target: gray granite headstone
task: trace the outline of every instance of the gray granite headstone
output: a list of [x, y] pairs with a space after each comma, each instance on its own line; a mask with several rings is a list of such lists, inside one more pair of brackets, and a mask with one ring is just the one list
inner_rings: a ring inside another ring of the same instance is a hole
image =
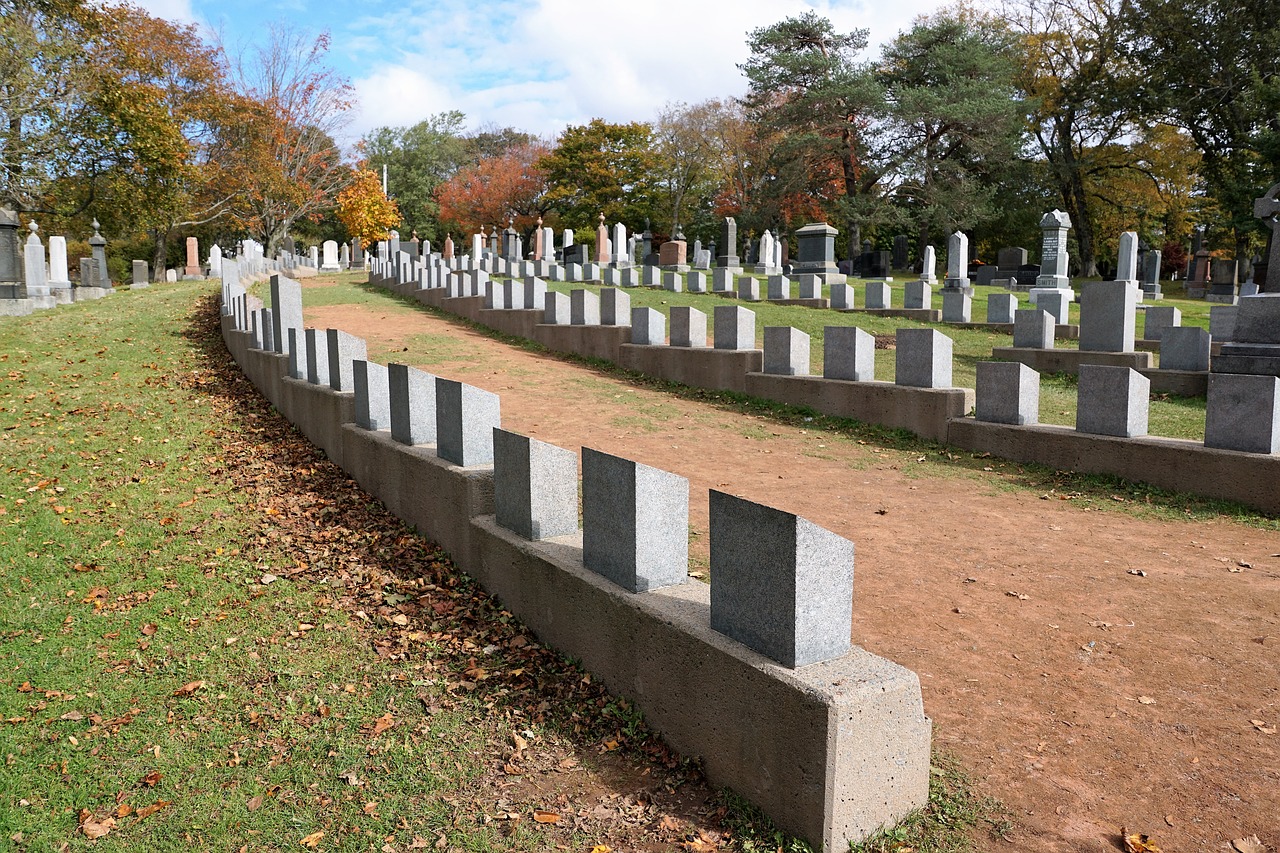
[[149, 266], [147, 260], [132, 260], [132, 288], [144, 288], [149, 286]]
[[406, 445], [433, 444], [436, 440], [436, 410], [435, 375], [403, 364], [392, 363], [387, 366], [390, 427], [393, 440]]
[[686, 276], [686, 286], [689, 293], [705, 293], [707, 290], [707, 281], [706, 272], [696, 271], [689, 272]]
[[726, 305], [728, 306], [715, 306], [713, 311], [714, 347], [718, 349], [741, 350], [750, 350], [755, 348], [755, 312], [739, 306]]
[[1150, 379], [1127, 367], [1083, 364], [1079, 367], [1076, 430], [1083, 433], [1124, 437], [1146, 436], [1148, 428]]
[[907, 309], [919, 310], [931, 308], [932, 288], [929, 283], [922, 281], [907, 281], [904, 286], [903, 307]]
[[543, 324], [552, 325], [570, 325], [572, 314], [570, 297], [566, 294], [555, 291], [548, 291], [545, 295]]
[[1145, 316], [1143, 339], [1148, 340], [1161, 340], [1165, 329], [1181, 326], [1181, 312], [1177, 307], [1153, 306], [1148, 306], [1144, 312]]
[[327, 336], [324, 331], [311, 328], [307, 328], [304, 332], [306, 352], [307, 374], [307, 381], [312, 384], [329, 386], [329, 361]]
[[620, 326], [629, 324], [631, 310], [630, 297], [626, 292], [615, 288], [605, 288], [600, 291], [600, 324], [607, 326]]
[[495, 427], [493, 431], [494, 467], [494, 498], [496, 522], [526, 539], [539, 540], [572, 534], [578, 530], [578, 460], [575, 452]]
[[873, 381], [875, 377], [875, 339], [873, 335], [859, 328], [851, 326], [827, 326], [824, 330], [824, 355], [823, 374], [824, 378], [866, 382]]
[[1038, 294], [1032, 294], [1037, 297], [1032, 303], [1038, 308], [1048, 312], [1054, 317], [1055, 325], [1068, 325], [1069, 317], [1069, 308], [1071, 301], [1072, 293], [1062, 288], [1052, 288]]
[[722, 267], [717, 267], [712, 270], [712, 292], [729, 292], [734, 289], [735, 277], [734, 272], [730, 269]]
[[1020, 425], [1038, 424], [1040, 379], [1040, 373], [1019, 362], [978, 362], [976, 371], [975, 414], [978, 421]]
[[745, 301], [760, 301], [760, 283], [758, 279], [750, 276], [742, 276], [738, 278], [738, 298]]
[[707, 347], [707, 317], [705, 313], [697, 309], [686, 306], [673, 306], [670, 310], [670, 321], [671, 325], [670, 346], [689, 347]]
[[1015, 294], [1003, 294], [993, 293], [988, 296], [986, 323], [997, 323], [1010, 324], [1014, 322], [1014, 317], [1018, 302]]
[[647, 346], [663, 346], [666, 342], [666, 316], [658, 310], [651, 308], [636, 307], [631, 310], [631, 344]]
[[289, 361], [288, 376], [292, 378], [305, 381], [307, 377], [307, 361], [304, 346], [299, 343], [300, 338], [304, 339], [301, 329], [290, 328], [286, 330], [288, 345], [288, 355]]
[[784, 666], [795, 668], [838, 657], [850, 650], [855, 549], [853, 543], [798, 516], [738, 498], [712, 489], [709, 494], [711, 586], [711, 627]]
[[437, 455], [448, 462], [465, 467], [491, 464], [493, 460], [493, 428], [500, 426], [500, 401], [497, 395], [460, 382], [437, 377], [435, 382], [436, 398], [436, 435]]
[[943, 322], [954, 323], [970, 323], [972, 314], [972, 297], [969, 292], [953, 290], [944, 290], [943, 297], [942, 317]]
[[919, 328], [915, 329], [899, 328], [896, 333], [895, 370], [895, 385], [926, 388], [948, 388], [952, 386], [952, 367], [953, 343], [951, 339], [935, 329]]
[[300, 283], [281, 275], [272, 275], [269, 283], [272, 308], [273, 336], [276, 345], [275, 352], [284, 354], [283, 344], [288, 344], [287, 329], [303, 330], [304, 326], [302, 302], [302, 289]]
[[1209, 330], [1214, 342], [1226, 342], [1235, 340], [1235, 328], [1239, 310], [1239, 305], [1217, 305], [1210, 308], [1210, 317]]
[[1206, 447], [1262, 454], [1274, 454], [1280, 451], [1280, 378], [1272, 375], [1211, 373], [1208, 378], [1205, 435], [1204, 443]]
[[644, 592], [687, 581], [689, 481], [678, 475], [584, 447], [582, 452], [583, 562], [585, 567], [631, 592]]
[[1109, 352], [1134, 352], [1136, 312], [1138, 289], [1127, 281], [1100, 281], [1084, 283], [1080, 297], [1080, 327], [1079, 350]]
[[353, 359], [354, 415], [356, 424], [365, 430], [380, 430], [389, 429], [391, 424], [388, 376], [388, 366], [362, 359]]
[[804, 273], [796, 276], [798, 287], [798, 297], [801, 299], [817, 299], [821, 298], [823, 282], [818, 275], [811, 273]]
[[787, 300], [791, 299], [791, 280], [782, 274], [770, 275], [767, 280], [768, 296], [768, 300]]
[[870, 281], [865, 284], [865, 309], [886, 309], [891, 308], [891, 288], [888, 283], [876, 281]]
[[1021, 348], [1052, 349], [1055, 345], [1055, 324], [1053, 316], [1047, 311], [1034, 307], [1027, 309], [1020, 309], [1015, 312], [1014, 319], [1013, 346]]
[[598, 294], [584, 289], [575, 289], [570, 292], [571, 308], [571, 325], [600, 325], [600, 306]]
[[845, 310], [855, 308], [855, 292], [852, 285], [838, 283], [830, 285], [829, 292], [830, 308], [838, 310]]
[[326, 329], [329, 366], [328, 371], [329, 385], [332, 390], [344, 392], [353, 390], [353, 372], [352, 363], [354, 359], [367, 359], [367, 346], [365, 340], [338, 329]]
[[1161, 330], [1159, 354], [1159, 367], [1164, 370], [1205, 371], [1210, 370], [1212, 342], [1211, 334], [1203, 328], [1195, 327], [1169, 326]]
[[671, 271], [665, 271], [662, 275], [662, 285], [664, 290], [677, 293], [683, 292], [684, 286], [684, 281], [683, 277], [680, 273]]
[[541, 308], [545, 306], [545, 295], [547, 291], [547, 283], [542, 279], [530, 276], [523, 279], [523, 308], [528, 309]]
[[795, 376], [806, 376], [810, 374], [810, 335], [792, 327], [765, 327], [763, 338], [763, 372], [769, 374]]

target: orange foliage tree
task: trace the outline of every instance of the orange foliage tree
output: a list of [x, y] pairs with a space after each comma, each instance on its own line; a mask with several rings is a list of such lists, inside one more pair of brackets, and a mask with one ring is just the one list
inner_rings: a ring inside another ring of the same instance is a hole
[[395, 201], [388, 199], [384, 193], [378, 176], [368, 168], [356, 171], [353, 178], [346, 188], [340, 192], [337, 198], [337, 217], [351, 235], [367, 246], [385, 238], [390, 230], [401, 221], [401, 214]]
[[482, 226], [501, 226], [514, 217], [517, 229], [526, 230], [532, 227], [536, 219], [548, 211], [546, 175], [538, 166], [538, 161], [549, 153], [548, 147], [539, 141], [513, 146], [500, 155], [484, 158], [473, 166], [461, 170], [436, 189], [435, 197], [439, 207], [439, 220], [448, 228], [462, 234], [472, 233]]

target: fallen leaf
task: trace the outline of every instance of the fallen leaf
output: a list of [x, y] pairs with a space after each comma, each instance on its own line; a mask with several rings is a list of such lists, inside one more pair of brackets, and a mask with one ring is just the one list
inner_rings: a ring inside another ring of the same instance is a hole
[[375, 737], [379, 735], [395, 725], [395, 722], [391, 713], [388, 712], [382, 716], [376, 719], [374, 723], [373, 734]]
[[136, 815], [137, 819], [141, 820], [161, 810], [171, 803], [171, 801], [159, 800], [155, 803], [137, 810]]
[[313, 849], [317, 847], [319, 843], [325, 834], [324, 831], [318, 831], [307, 836], [300, 840], [300, 844], [305, 847]]
[[1233, 848], [1240, 853], [1267, 853], [1267, 849], [1256, 834], [1245, 838], [1235, 839], [1231, 842]]
[[607, 845], [603, 844], [594, 845], [591, 849], [590, 853], [612, 853], [612, 848]]
[[1150, 836], [1140, 833], [1129, 833], [1126, 828], [1122, 828], [1121, 833], [1126, 853], [1161, 853], [1161, 849]]
[[339, 774], [338, 778], [343, 781], [344, 781], [350, 786], [356, 787], [362, 785], [357, 774], [353, 769]]
[[159, 627], [153, 623], [146, 623], [141, 629], [141, 633], [145, 636], [151, 636], [155, 634]]
[[100, 819], [91, 814], [88, 809], [81, 809], [79, 813], [79, 827], [82, 833], [89, 839], [95, 839], [103, 837], [110, 833], [116, 826], [116, 819], [110, 816]]
[[126, 817], [134, 812], [131, 804], [127, 803], [121, 803], [114, 812], [115, 817], [120, 818]]
[[280, 579], [278, 577], [269, 573], [265, 573], [260, 579], [260, 583], [263, 585], [269, 585]]
[[367, 815], [373, 815], [377, 812], [378, 802], [376, 801], [371, 801], [365, 803], [362, 807], [362, 811]]
[[253, 812], [261, 808], [264, 803], [265, 799], [263, 795], [257, 795], [246, 801], [246, 807], [249, 812]]
[[174, 696], [182, 697], [189, 696], [206, 685], [205, 681], [201, 680], [187, 683], [173, 693]]
[[546, 811], [535, 810], [533, 814], [534, 820], [539, 823], [548, 824], [555, 824], [559, 822], [561, 817], [558, 813]]
[[159, 782], [163, 775], [160, 771], [153, 770], [140, 779], [139, 784], [149, 787], [154, 787]]

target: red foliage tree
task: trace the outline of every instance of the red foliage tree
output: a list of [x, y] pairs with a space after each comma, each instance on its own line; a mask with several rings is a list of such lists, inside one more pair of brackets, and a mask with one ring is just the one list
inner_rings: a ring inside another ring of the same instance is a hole
[[516, 229], [527, 231], [548, 208], [546, 201], [547, 183], [545, 175], [537, 164], [550, 150], [539, 141], [512, 147], [502, 154], [482, 159], [475, 165], [461, 170], [436, 189], [435, 197], [439, 207], [439, 220], [448, 228], [460, 234], [474, 233], [482, 226], [505, 226], [509, 219], [514, 218]]

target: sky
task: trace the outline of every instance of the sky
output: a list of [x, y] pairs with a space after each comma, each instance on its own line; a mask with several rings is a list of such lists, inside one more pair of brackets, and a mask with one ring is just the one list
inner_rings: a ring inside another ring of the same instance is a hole
[[407, 126], [444, 111], [463, 111], [468, 129], [509, 126], [552, 139], [567, 126], [583, 124], [596, 117], [615, 123], [652, 120], [665, 104], [741, 95], [747, 86], [737, 66], [747, 58], [746, 33], [811, 9], [831, 20], [838, 31], [869, 28], [868, 59], [921, 14], [929, 14], [942, 5], [938, 0], [699, 0], [636, 2], [565, 0], [357, 0], [349, 5], [285, 0], [133, 0], [154, 16], [192, 24], [219, 35], [232, 50], [261, 41], [271, 23], [287, 24], [307, 33], [331, 33], [329, 64], [353, 85], [356, 104], [344, 143], [350, 145], [375, 128]]

